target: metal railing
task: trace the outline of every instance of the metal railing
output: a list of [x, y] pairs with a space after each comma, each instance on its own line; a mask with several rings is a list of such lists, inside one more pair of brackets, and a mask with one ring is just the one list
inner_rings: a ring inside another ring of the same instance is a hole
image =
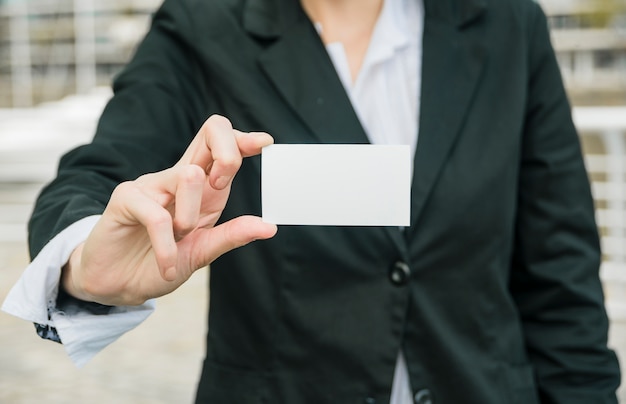
[[607, 296], [607, 305], [612, 317], [626, 318], [626, 105], [617, 107], [578, 107], [573, 110], [574, 121], [580, 132], [584, 144], [590, 144], [585, 153], [586, 166], [592, 181], [592, 189], [596, 206], [596, 217], [601, 234], [601, 240], [603, 252], [603, 261], [601, 272]]
[[163, 0], [109, 0], [101, 2], [90, 0], [18, 0], [0, 1], [0, 106], [27, 107], [46, 101], [58, 99], [68, 94], [87, 92], [97, 85], [108, 85], [111, 77], [126, 64], [136, 45], [148, 28], [152, 13]]

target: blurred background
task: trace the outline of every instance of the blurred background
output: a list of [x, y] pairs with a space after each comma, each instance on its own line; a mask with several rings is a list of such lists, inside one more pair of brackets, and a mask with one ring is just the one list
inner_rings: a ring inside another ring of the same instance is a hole
[[[96, 121], [111, 93], [109, 86], [112, 78], [130, 58], [137, 43], [148, 29], [151, 16], [162, 0], [0, 0], [0, 302], [28, 262], [25, 225], [34, 200], [42, 185], [53, 177], [59, 156], [70, 148], [90, 140]], [[42, 341], [36, 336], [32, 325], [0, 313], [0, 403], [156, 403], [191, 402], [200, 369], [206, 320], [206, 271], [200, 271], [177, 293], [159, 300], [159, 310], [139, 328], [127, 334], [79, 371], [72, 365], [60, 345]], [[626, 365], [626, 0], [540, 0], [549, 20], [553, 43], [573, 107], [573, 115], [580, 134], [595, 198], [604, 254], [601, 271], [611, 323], [610, 343]], [[621, 387], [620, 397], [626, 404], [626, 387]]]

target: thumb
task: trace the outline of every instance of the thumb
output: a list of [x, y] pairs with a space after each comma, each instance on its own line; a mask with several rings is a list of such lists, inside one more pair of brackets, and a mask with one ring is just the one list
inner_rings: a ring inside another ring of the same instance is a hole
[[198, 240], [199, 245], [194, 250], [198, 255], [196, 268], [200, 268], [206, 266], [225, 253], [234, 249], [245, 245], [256, 240], [272, 238], [277, 233], [277, 226], [274, 224], [263, 222], [261, 218], [256, 216], [240, 216], [212, 228], [203, 229]]

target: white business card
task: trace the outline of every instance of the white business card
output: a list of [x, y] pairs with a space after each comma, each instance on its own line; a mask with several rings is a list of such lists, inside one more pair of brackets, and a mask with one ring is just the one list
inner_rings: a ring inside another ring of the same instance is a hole
[[264, 221], [281, 225], [333, 225], [356, 226], [409, 226], [410, 217], [411, 158], [409, 145], [324, 144], [275, 144], [263, 148], [261, 157], [262, 163], [261, 189], [262, 193], [262, 217]]

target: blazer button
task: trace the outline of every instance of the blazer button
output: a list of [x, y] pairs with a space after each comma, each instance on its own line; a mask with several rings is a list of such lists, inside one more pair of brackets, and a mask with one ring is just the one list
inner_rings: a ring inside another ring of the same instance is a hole
[[415, 404], [434, 404], [431, 393], [429, 389], [422, 389], [418, 391], [417, 391], [414, 397], [414, 400]]
[[393, 285], [400, 286], [404, 285], [408, 282], [410, 274], [410, 269], [408, 265], [402, 261], [398, 261], [392, 266], [389, 272], [389, 277]]

